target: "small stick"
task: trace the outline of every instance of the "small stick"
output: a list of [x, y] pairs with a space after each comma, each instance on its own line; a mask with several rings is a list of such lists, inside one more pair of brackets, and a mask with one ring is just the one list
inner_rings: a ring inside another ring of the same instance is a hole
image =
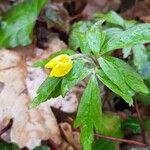
[[13, 121], [13, 119], [11, 119], [7, 125], [0, 131], [0, 136], [6, 132], [7, 130], [11, 128]]
[[118, 142], [121, 142], [134, 145], [141, 147], [147, 147], [147, 145], [143, 143], [131, 140], [123, 139], [113, 137], [109, 136], [107, 136], [99, 134], [94, 134], [95, 136], [96, 137], [110, 140]]
[[142, 128], [142, 124], [141, 126], [142, 119], [139, 109], [138, 104], [136, 98], [135, 101], [135, 107], [137, 114], [138, 119], [140, 123], [141, 129], [141, 133], [143, 138], [143, 142], [146, 143], [145, 133], [143, 129]]
[[[134, 145], [141, 147], [145, 147], [143, 148], [147, 147], [147, 145], [143, 143], [132, 140], [130, 140], [118, 138], [113, 137], [99, 134], [97, 133], [95, 133], [94, 136], [98, 138], [101, 138], [110, 140], [118, 142], [121, 142]], [[80, 132], [80, 130], [78, 129], [72, 129], [75, 131]]]
[[48, 140], [51, 147], [52, 145], [52, 149], [55, 150], [61, 150], [59, 146], [60, 145], [57, 145], [50, 137], [49, 140]]

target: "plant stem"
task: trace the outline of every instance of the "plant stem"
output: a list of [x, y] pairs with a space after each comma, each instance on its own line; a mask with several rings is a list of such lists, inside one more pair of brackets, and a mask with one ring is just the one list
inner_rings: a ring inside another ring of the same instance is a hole
[[11, 128], [13, 121], [13, 119], [11, 119], [7, 125], [0, 131], [0, 136], [6, 132], [7, 130]]
[[51, 146], [53, 150], [61, 150], [59, 145], [57, 145], [50, 137], [49, 140], [48, 139], [50, 146]]
[[99, 134], [96, 133], [95, 135], [94, 133], [95, 137], [96, 137], [110, 140], [118, 142], [121, 142], [134, 145], [141, 147], [147, 147], [147, 145], [143, 143], [131, 140], [123, 139], [113, 137], [109, 136], [107, 136]]
[[142, 119], [139, 109], [138, 104], [136, 98], [135, 100], [135, 107], [137, 114], [138, 119], [140, 123], [141, 129], [141, 133], [143, 138], [143, 142], [146, 143], [145, 133], [142, 127]]
[[[129, 144], [134, 145], [141, 147], [145, 147], [143, 148], [147, 147], [147, 145], [143, 143], [137, 141], [124, 139], [112, 137], [113, 136], [100, 135], [102, 134], [95, 133], [94, 136], [98, 138], [101, 138], [110, 140], [118, 142], [121, 142]], [[78, 129], [72, 129], [75, 130], [73, 131], [80, 132], [80, 130]]]

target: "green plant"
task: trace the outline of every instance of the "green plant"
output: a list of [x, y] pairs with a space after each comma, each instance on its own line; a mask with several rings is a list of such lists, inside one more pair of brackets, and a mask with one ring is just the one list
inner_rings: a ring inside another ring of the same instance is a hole
[[[76, 85], [86, 78], [88, 82], [87, 86], [82, 96], [74, 126], [76, 127], [80, 127], [81, 131], [81, 141], [85, 150], [90, 150], [94, 138], [93, 137], [94, 130], [105, 135], [110, 135], [117, 137], [122, 137], [123, 135], [121, 128], [121, 121], [119, 117], [115, 115], [109, 115], [105, 113], [102, 113], [102, 98], [100, 88], [103, 84], [112, 91], [123, 98], [130, 106], [133, 105], [133, 97], [136, 92], [146, 94], [149, 92], [141, 77], [126, 63], [122, 60], [115, 57], [111, 56], [116, 49], [122, 49], [125, 59], [133, 52], [133, 63], [142, 73], [145, 78], [148, 79], [149, 72], [144, 71], [149, 67], [148, 61], [148, 57], [144, 43], [150, 42], [150, 24], [141, 24], [133, 20], [127, 21], [114, 12], [112, 11], [104, 14], [100, 13], [95, 14], [95, 19], [88, 21], [81, 21], [73, 24], [69, 38], [69, 49], [63, 50], [52, 55], [47, 59], [39, 61], [32, 66], [37, 67], [45, 67], [46, 64], [54, 58], [63, 54], [69, 55], [73, 63], [71, 71], [66, 75], [59, 77], [48, 77], [39, 88], [37, 92], [37, 95], [32, 102], [31, 107], [35, 107], [44, 102], [52, 97], [56, 97], [60, 95], [64, 96]], [[24, 2], [20, 3], [9, 10], [2, 18], [0, 22], [0, 48], [12, 48], [18, 46], [23, 46], [32, 43], [33, 39], [33, 30], [37, 17], [48, 0], [25, 0]], [[136, 119], [130, 118], [124, 122], [124, 128], [130, 128], [135, 133], [139, 133], [140, 129], [139, 124]], [[111, 149], [115, 147], [114, 143], [106, 140], [99, 140], [93, 144], [102, 146], [98, 149], [102, 149], [109, 144]], [[46, 13], [48, 18], [57, 22], [51, 15], [56, 15], [56, 13], [50, 11]], [[139, 127], [136, 131], [134, 126]], [[15, 145], [14, 145], [15, 149], [19, 148]], [[44, 150], [49, 148], [43, 147]]]
[[[73, 62], [73, 67], [69, 73], [61, 77], [48, 77], [39, 88], [37, 92], [37, 95], [32, 102], [31, 107], [36, 107], [42, 102], [44, 102], [52, 97], [56, 97], [59, 95], [65, 96], [72, 88], [86, 78], [88, 79], [88, 83], [86, 88], [82, 95], [76, 119], [74, 124], [75, 128], [80, 127], [81, 131], [81, 142], [85, 150], [90, 150], [94, 138], [93, 137], [94, 129], [98, 132], [102, 132], [103, 127], [103, 123], [105, 116], [102, 112], [102, 105], [100, 87], [103, 84], [115, 93], [123, 98], [130, 106], [133, 105], [133, 96], [137, 93], [143, 93], [147, 94], [149, 91], [139, 74], [134, 71], [135, 70], [122, 60], [118, 58], [111, 56], [114, 50], [119, 49], [123, 49], [124, 53], [128, 56], [127, 52], [132, 48], [134, 54], [136, 58], [135, 65], [141, 68], [141, 62], [138, 62], [136, 54], [140, 52], [133, 49], [142, 49], [140, 51], [141, 55], [144, 55], [143, 48], [144, 50], [144, 43], [150, 42], [150, 24], [141, 24], [134, 21], [127, 21], [122, 18], [114, 12], [110, 12], [105, 14], [96, 14], [94, 19], [90, 21], [82, 21], [75, 23], [72, 27], [71, 33], [69, 39], [69, 45], [70, 49], [64, 50], [58, 52], [48, 58], [48, 59], [37, 62], [32, 66], [37, 67], [43, 67], [56, 56], [63, 54], [68, 54]], [[81, 52], [77, 51], [80, 50]]]

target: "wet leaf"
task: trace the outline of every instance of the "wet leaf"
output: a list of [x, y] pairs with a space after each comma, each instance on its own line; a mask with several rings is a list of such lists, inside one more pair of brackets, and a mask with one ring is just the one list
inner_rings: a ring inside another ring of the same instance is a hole
[[6, 48], [20, 46], [24, 46], [29, 44], [32, 42], [32, 38], [33, 30], [37, 17], [39, 13], [43, 7], [47, 0], [25, 0], [25, 1], [11, 8], [3, 17], [1, 22], [0, 23], [0, 48]]
[[122, 128], [125, 129], [129, 129], [135, 134], [141, 133], [141, 129], [140, 124], [137, 118], [132, 116], [129, 116], [127, 119], [122, 122]]
[[91, 150], [91, 145], [93, 141], [93, 131], [95, 127], [98, 131], [100, 128], [100, 126], [102, 122], [103, 122], [101, 117], [102, 115], [101, 103], [99, 87], [97, 81], [97, 80], [94, 75], [90, 78], [90, 80], [82, 96], [78, 111], [77, 116], [75, 122], [75, 127], [81, 127], [81, 134], [80, 136], [81, 142], [83, 145], [84, 149], [89, 150]]

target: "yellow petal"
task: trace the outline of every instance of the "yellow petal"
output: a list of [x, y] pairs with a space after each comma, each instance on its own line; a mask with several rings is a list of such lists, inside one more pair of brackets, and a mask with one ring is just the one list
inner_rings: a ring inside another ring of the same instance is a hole
[[70, 57], [66, 54], [61, 54], [63, 55], [60, 55], [54, 58], [48, 62], [45, 66], [45, 68], [52, 68], [55, 67], [60, 61], [61, 63], [70, 62], [71, 61]]
[[52, 70], [50, 74], [50, 77], [60, 77], [64, 76], [69, 73], [69, 72], [72, 68], [72, 61], [64, 63], [58, 63]]

